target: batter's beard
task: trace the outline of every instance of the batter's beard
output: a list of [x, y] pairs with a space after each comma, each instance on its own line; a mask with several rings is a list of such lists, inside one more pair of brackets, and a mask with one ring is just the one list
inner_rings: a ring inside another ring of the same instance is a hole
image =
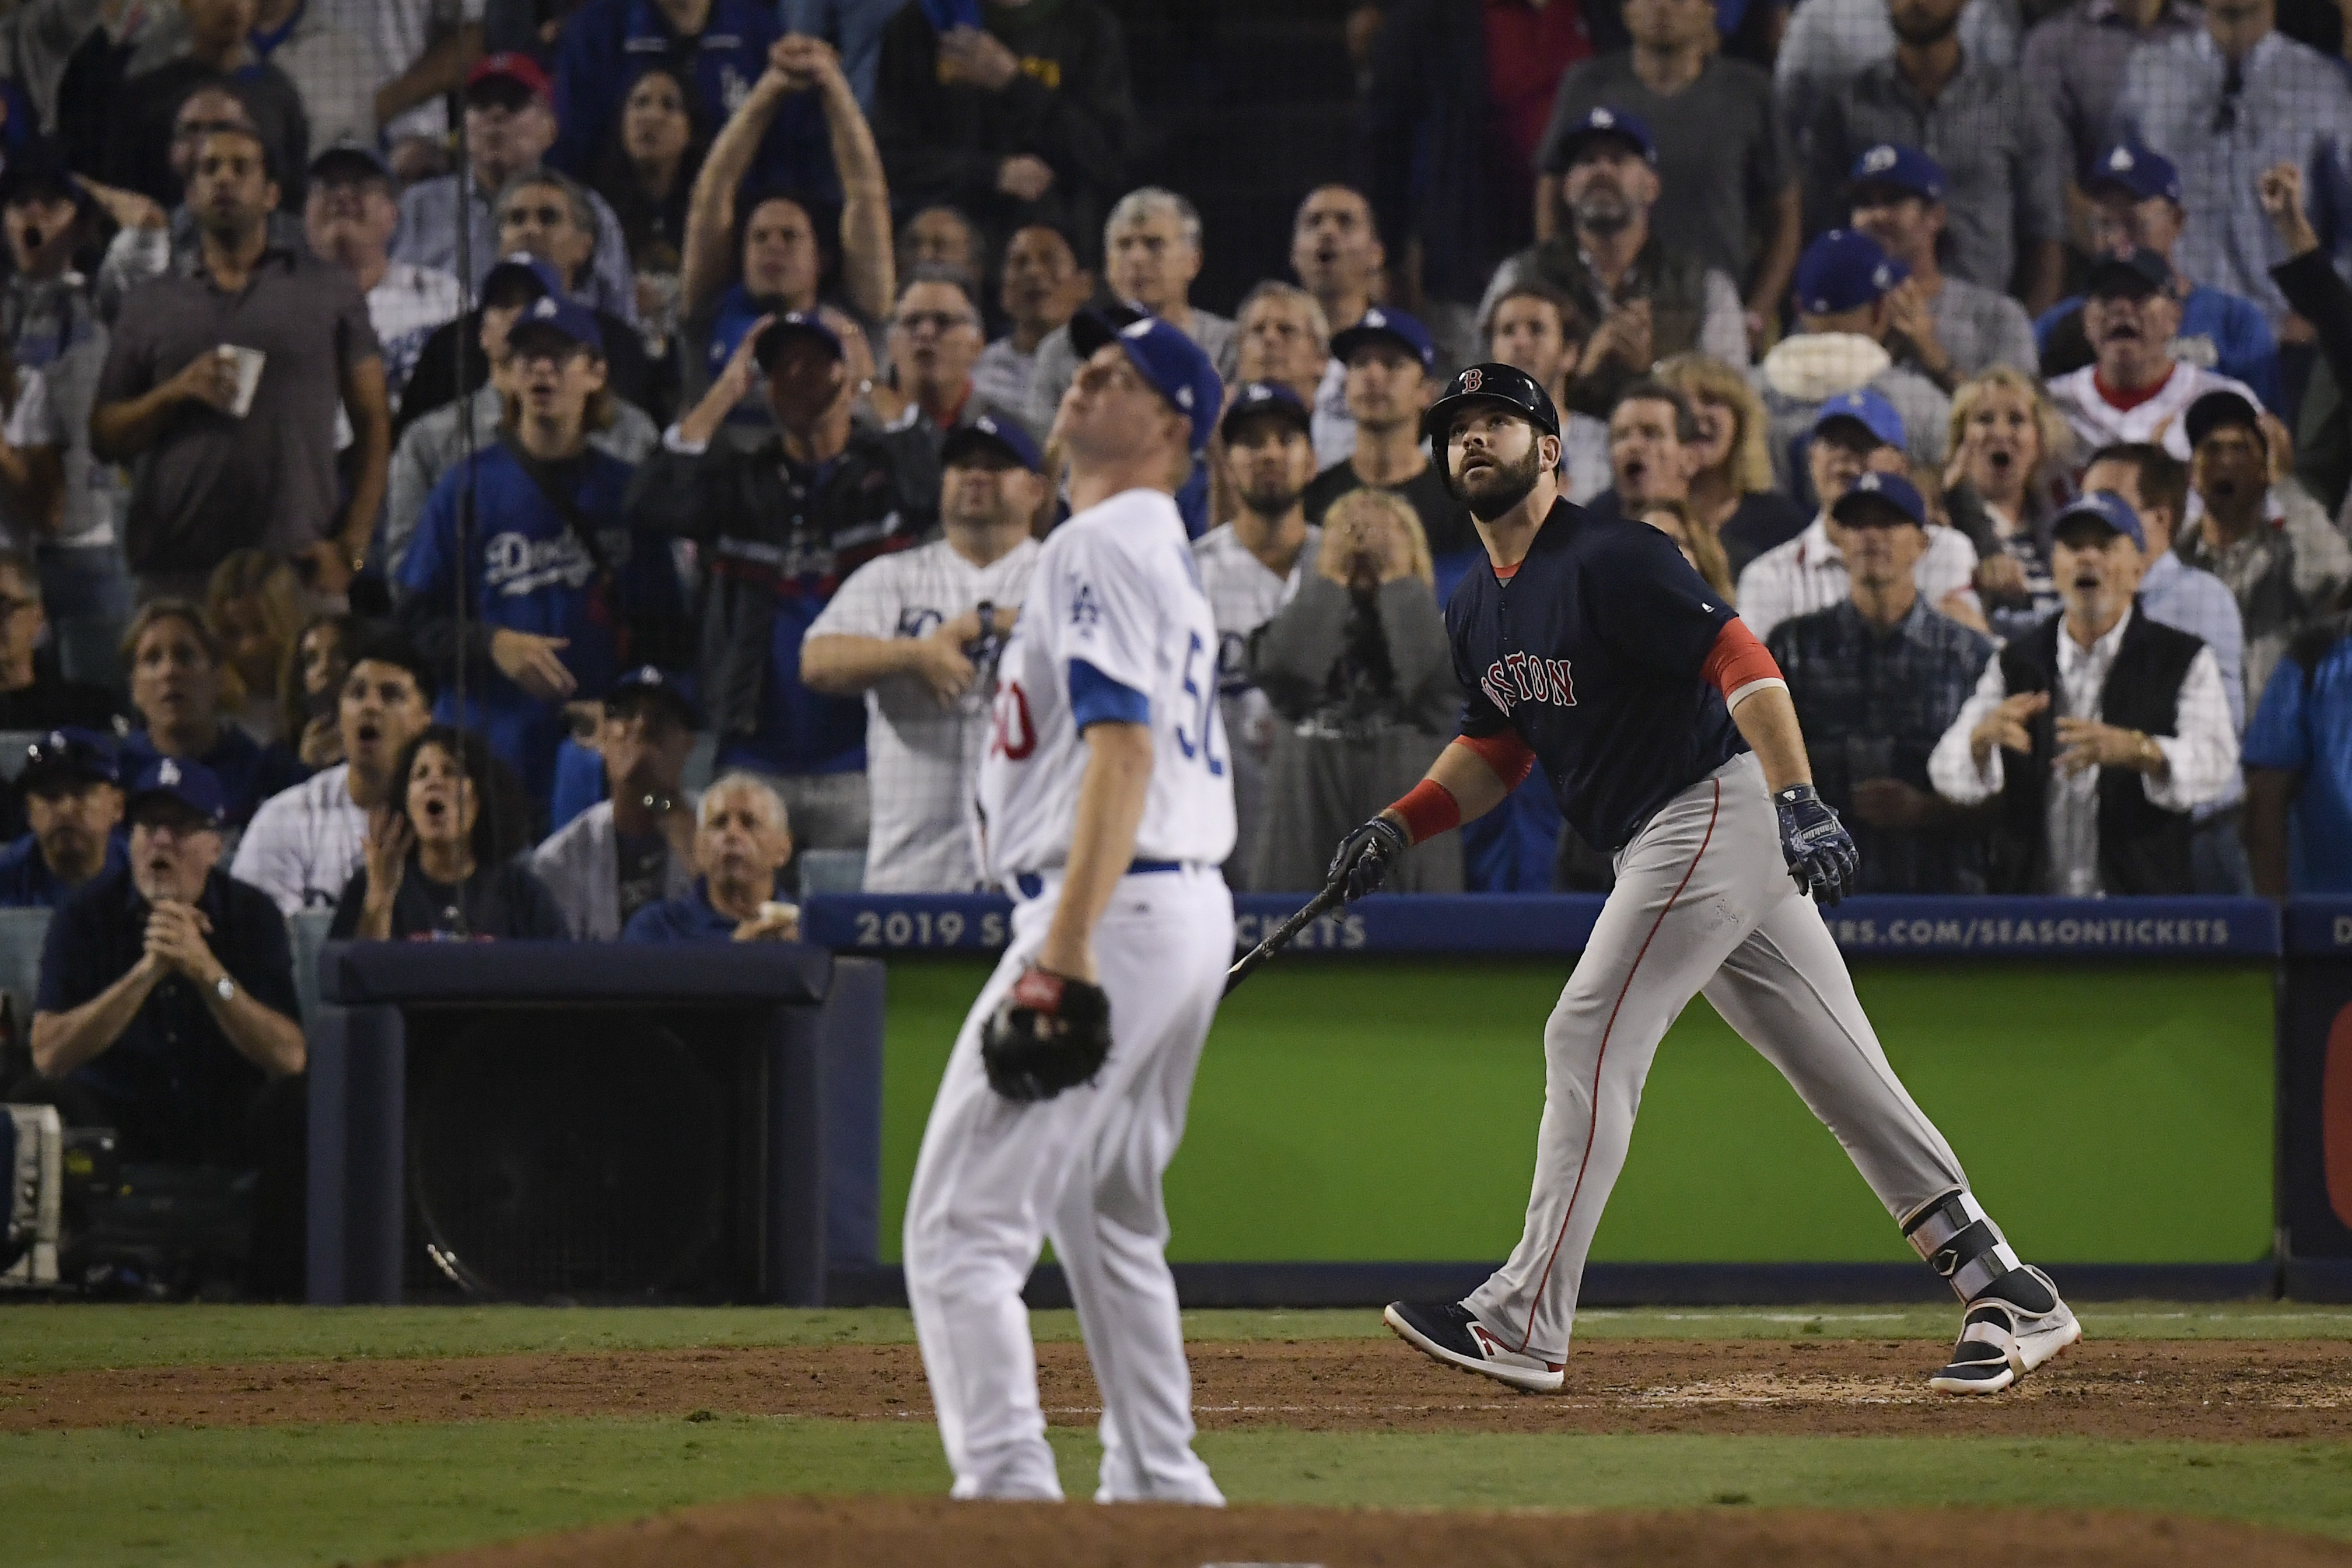
[[1496, 464], [1486, 490], [1474, 493], [1464, 481], [1457, 480], [1455, 488], [1477, 521], [1493, 523], [1518, 506], [1533, 490], [1542, 472], [1538, 445], [1531, 444], [1528, 454], [1517, 464]]

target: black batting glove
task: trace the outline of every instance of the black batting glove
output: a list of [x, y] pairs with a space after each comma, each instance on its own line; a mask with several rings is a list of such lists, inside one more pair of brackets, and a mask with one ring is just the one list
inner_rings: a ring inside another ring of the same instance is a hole
[[1780, 842], [1790, 876], [1798, 887], [1824, 906], [1835, 905], [1851, 890], [1858, 867], [1858, 851], [1850, 835], [1831, 808], [1821, 800], [1813, 785], [1804, 783], [1781, 791], [1774, 796]]
[[1412, 847], [1404, 829], [1386, 817], [1375, 817], [1351, 832], [1339, 845], [1327, 874], [1327, 885], [1344, 883], [1347, 901], [1356, 901], [1379, 890], [1391, 866]]

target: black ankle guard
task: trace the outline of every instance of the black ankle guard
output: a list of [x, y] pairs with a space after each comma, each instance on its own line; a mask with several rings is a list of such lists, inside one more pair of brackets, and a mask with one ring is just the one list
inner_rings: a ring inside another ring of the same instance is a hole
[[2021, 1261], [2000, 1230], [1964, 1188], [1947, 1194], [1916, 1212], [1903, 1224], [1904, 1234], [1916, 1253], [1949, 1283], [1963, 1303], [1974, 1300], [2003, 1275], [2021, 1267]]

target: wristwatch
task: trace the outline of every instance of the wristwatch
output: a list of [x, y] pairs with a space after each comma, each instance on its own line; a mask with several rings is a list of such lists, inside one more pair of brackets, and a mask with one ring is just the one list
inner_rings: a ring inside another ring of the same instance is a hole
[[236, 984], [230, 976], [225, 973], [214, 983], [213, 990], [223, 1005], [233, 1001], [237, 993]]

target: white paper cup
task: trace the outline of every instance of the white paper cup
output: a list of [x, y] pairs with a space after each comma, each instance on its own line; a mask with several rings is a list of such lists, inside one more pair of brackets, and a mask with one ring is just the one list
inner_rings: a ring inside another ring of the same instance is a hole
[[265, 351], [238, 345], [222, 344], [217, 351], [223, 358], [234, 363], [236, 373], [236, 392], [228, 411], [236, 417], [243, 418], [249, 413], [262, 375], [267, 357]]

